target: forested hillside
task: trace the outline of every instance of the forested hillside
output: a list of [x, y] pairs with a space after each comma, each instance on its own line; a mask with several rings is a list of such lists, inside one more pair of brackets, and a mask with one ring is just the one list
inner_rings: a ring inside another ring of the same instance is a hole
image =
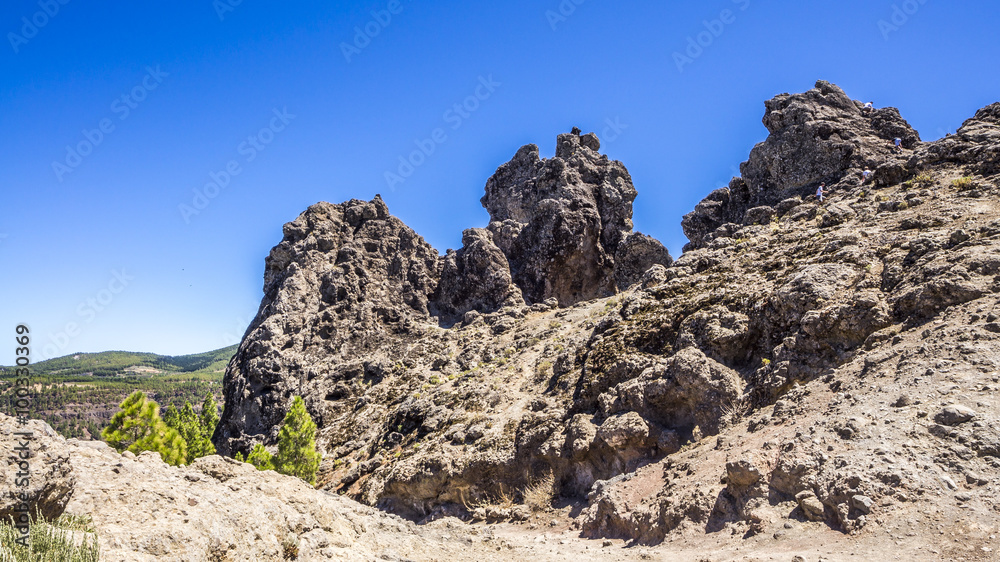
[[[94, 353], [78, 353], [41, 362], [31, 366], [32, 417], [44, 420], [65, 437], [96, 439], [118, 409], [119, 404], [134, 391], [141, 390], [165, 409], [171, 404], [181, 409], [187, 400], [198, 410], [206, 392], [210, 391], [219, 403], [223, 401], [221, 381], [227, 362], [235, 352], [236, 345], [193, 355], [173, 356], [117, 351]], [[0, 373], [0, 412], [12, 413], [13, 374], [10, 367], [4, 367]]]

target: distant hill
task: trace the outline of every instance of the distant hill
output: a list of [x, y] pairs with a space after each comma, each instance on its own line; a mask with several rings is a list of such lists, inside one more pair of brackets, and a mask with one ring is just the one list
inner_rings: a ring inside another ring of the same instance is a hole
[[[238, 346], [233, 345], [221, 349], [195, 354], [176, 356], [167, 356], [150, 353], [119, 351], [110, 351], [95, 353], [76, 353], [35, 363], [31, 366], [32, 376], [65, 376], [82, 375], [98, 377], [119, 376], [147, 376], [173, 373], [214, 372], [223, 372], [229, 360], [235, 353]], [[4, 375], [12, 367], [3, 367]]]
[[[221, 382], [228, 361], [236, 353], [237, 345], [220, 349], [196, 354], [173, 356], [121, 351], [111, 351], [96, 353], [77, 353], [44, 361], [31, 365], [30, 377], [32, 382], [30, 417], [44, 420], [66, 438], [96, 439], [127, 396], [140, 389], [164, 408], [171, 404], [179, 408], [189, 401], [198, 411], [205, 395], [210, 392], [221, 405], [223, 399]], [[0, 367], [0, 410], [7, 412], [12, 410], [14, 387], [12, 367]]]

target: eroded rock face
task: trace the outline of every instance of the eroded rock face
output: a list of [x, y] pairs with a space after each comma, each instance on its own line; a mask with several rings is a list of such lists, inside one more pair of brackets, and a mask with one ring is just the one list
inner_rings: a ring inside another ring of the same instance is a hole
[[986, 176], [1000, 172], [1000, 103], [995, 103], [977, 111], [975, 116], [964, 122], [954, 135], [949, 135], [925, 146], [915, 154], [911, 160], [912, 166], [932, 164], [946, 162], [961, 164], [967, 173]]
[[[449, 515], [488, 519], [524, 517], [523, 507], [496, 507], [500, 497], [524, 504], [534, 483], [551, 476], [557, 494], [590, 502], [580, 521], [584, 533], [656, 542], [678, 529], [759, 531], [791, 512], [849, 532], [860, 529], [888, 496], [913, 494], [898, 482], [926, 486], [917, 457], [901, 458], [893, 475], [872, 467], [880, 432], [914, 440], [905, 432], [934, 420], [915, 411], [894, 415], [901, 389], [923, 388], [922, 377], [938, 377], [921, 399], [944, 408], [937, 390], [951, 384], [951, 363], [934, 363], [941, 354], [970, 364], [967, 396], [981, 400], [997, 365], [1000, 215], [995, 205], [1000, 177], [980, 175], [952, 185], [993, 151], [991, 111], [983, 111], [962, 138], [921, 144], [895, 110], [864, 111], [838, 89], [821, 81], [813, 91], [771, 99], [765, 121], [771, 132], [727, 189], [713, 191], [682, 223], [692, 243], [673, 261], [656, 241], [631, 231], [629, 211], [634, 192], [622, 166], [599, 155], [596, 136], [561, 134], [554, 159], [541, 160], [534, 145], [524, 147], [490, 179], [483, 202], [492, 217], [488, 228], [466, 231], [462, 249], [439, 256], [373, 203], [349, 202], [325, 214], [327, 226], [294, 226], [269, 259], [266, 301], [227, 373], [227, 427], [259, 426], [229, 441], [241, 450], [257, 439], [270, 446], [280, 417], [291, 393], [302, 393], [320, 426], [320, 486], [422, 521]], [[976, 407], [977, 417], [955, 425], [929, 424], [925, 437], [963, 444], [956, 456], [976, 466], [977, 479], [991, 464], [1000, 443], [989, 405]], [[348, 206], [389, 242], [354, 238], [366, 223], [317, 249], [315, 232], [340, 232]], [[317, 295], [331, 267], [346, 272], [341, 284], [365, 296], [322, 303]], [[812, 195], [819, 180], [831, 188], [822, 204]], [[404, 239], [412, 241], [399, 256], [381, 257]], [[901, 153], [891, 148], [891, 135], [906, 139]], [[875, 176], [862, 186], [860, 170], [875, 170]], [[810, 425], [792, 423], [812, 414]]]
[[283, 241], [273, 248], [265, 263], [264, 297], [259, 310], [229, 366], [224, 380], [226, 409], [213, 439], [220, 454], [245, 453], [259, 440], [273, 442], [292, 395], [304, 395], [310, 411], [321, 420], [339, 413], [339, 400], [350, 397], [350, 381], [365, 372], [357, 359], [404, 336], [415, 336], [431, 319], [428, 303], [438, 283], [440, 265], [438, 253], [411, 229], [390, 214], [379, 196], [370, 202], [354, 200], [338, 205], [320, 203], [312, 206], [294, 221], [285, 225]]
[[504, 306], [519, 306], [525, 304], [520, 289], [514, 284], [506, 257], [494, 243], [492, 233], [485, 229], [469, 229], [463, 232], [463, 246], [458, 252], [449, 250], [443, 261], [441, 279], [434, 297], [434, 304], [439, 314], [446, 318], [459, 316], [471, 310], [488, 313], [497, 311]]
[[[308, 409], [323, 427], [350, 412], [366, 385], [375, 384], [408, 368], [400, 362], [401, 353], [434, 327], [474, 321], [481, 315], [522, 307], [525, 303], [569, 305], [582, 300], [611, 295], [637, 281], [653, 265], [671, 263], [668, 251], [654, 238], [631, 232], [632, 201], [637, 195], [625, 166], [600, 154], [597, 135], [560, 134], [555, 158], [539, 160], [537, 146], [525, 146], [488, 181], [483, 203], [492, 216], [489, 228], [465, 230], [462, 248], [442, 255], [390, 213], [380, 196], [368, 202], [355, 199], [338, 205], [317, 203], [284, 227], [284, 237], [266, 259], [263, 301], [226, 373], [226, 408], [214, 439], [221, 454], [245, 453], [257, 442], [273, 443], [292, 394], [304, 395]], [[375, 415], [343, 433], [374, 431], [384, 420]], [[494, 326], [496, 334], [505, 330], [509, 320]]]
[[[554, 298], [563, 306], [585, 300], [613, 295], [616, 291], [616, 253], [632, 230], [632, 203], [637, 193], [623, 164], [600, 154], [596, 135], [559, 134], [555, 158], [540, 160], [537, 145], [528, 145], [522, 148], [488, 180], [482, 203], [489, 213], [491, 220], [489, 227], [497, 244], [508, 258], [514, 279], [530, 304]], [[654, 263], [669, 263], [669, 256], [650, 242], [644, 242], [648, 249], [640, 250], [643, 240], [638, 239], [621, 250], [623, 263], [618, 267], [623, 284], [632, 282]]]
[[704, 245], [709, 234], [727, 222], [742, 223], [748, 209], [764, 205], [772, 206], [789, 197], [813, 195], [821, 182], [826, 183], [829, 190], [854, 188], [860, 184], [862, 169], [875, 169], [894, 156], [893, 139], [899, 137], [905, 150], [920, 145], [920, 137], [899, 114], [896, 108], [882, 108], [867, 113], [861, 103], [848, 97], [838, 86], [819, 80], [813, 89], [799, 94], [782, 94], [767, 101], [763, 123], [770, 134], [765, 141], [756, 145], [740, 168], [741, 174], [724, 192], [714, 192], [685, 217], [682, 225], [692, 248]]

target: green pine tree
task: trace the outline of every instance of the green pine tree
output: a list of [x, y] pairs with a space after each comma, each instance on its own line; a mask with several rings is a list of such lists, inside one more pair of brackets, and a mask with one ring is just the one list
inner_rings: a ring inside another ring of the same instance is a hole
[[179, 427], [179, 413], [176, 407], [171, 403], [167, 408], [163, 415], [163, 419], [165, 423], [170, 426], [175, 428]]
[[237, 452], [235, 456], [233, 458], [238, 461], [243, 462], [245, 462], [244, 456], [243, 456], [242, 452]]
[[170, 420], [169, 425], [178, 432], [185, 442], [186, 446], [186, 463], [190, 463], [195, 459], [215, 453], [215, 449], [210, 440], [210, 435], [205, 435], [203, 421], [204, 415], [200, 418], [195, 412], [189, 400], [178, 413], [174, 407], [172, 413], [169, 408], [166, 418]]
[[159, 415], [159, 404], [150, 400], [142, 391], [136, 391], [121, 403], [119, 412], [114, 415], [109, 425], [101, 433], [101, 437], [120, 452], [126, 450], [136, 454], [149, 450], [159, 452], [164, 461], [175, 466], [184, 463], [187, 458], [186, 443], [179, 433], [164, 422]]
[[299, 477], [311, 484], [315, 484], [315, 477], [320, 461], [320, 455], [316, 449], [315, 438], [317, 427], [309, 414], [301, 397], [295, 396], [279, 432], [278, 452], [274, 459], [274, 464], [278, 472]]
[[[220, 415], [218, 410], [218, 406], [210, 390], [206, 395], [202, 405], [200, 420], [202, 434], [210, 440], [220, 419]], [[214, 446], [212, 451], [214, 454]]]
[[272, 456], [261, 443], [257, 443], [246, 458], [246, 462], [251, 464], [259, 470], [275, 470]]

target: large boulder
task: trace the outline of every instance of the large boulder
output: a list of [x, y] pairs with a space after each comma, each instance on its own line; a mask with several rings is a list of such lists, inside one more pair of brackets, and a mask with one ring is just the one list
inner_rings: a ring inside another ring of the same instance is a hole
[[621, 162], [611, 160], [597, 152], [599, 145], [594, 134], [582, 135], [575, 128], [574, 132], [558, 136], [556, 154], [552, 159], [540, 159], [537, 145], [525, 145], [488, 180], [482, 203], [490, 215], [489, 229], [494, 235], [494, 240], [508, 258], [515, 283], [520, 287], [526, 300], [536, 304], [554, 296], [562, 306], [615, 293], [615, 254], [619, 246], [632, 230], [632, 203], [637, 194], [629, 174]]
[[318, 419], [337, 414], [340, 400], [351, 390], [341, 382], [353, 378], [354, 366], [348, 360], [362, 356], [432, 320], [428, 303], [437, 286], [440, 266], [438, 252], [398, 219], [392, 216], [379, 196], [370, 202], [353, 200], [337, 205], [318, 203], [284, 226], [284, 239], [272, 249], [265, 263], [264, 296], [257, 314], [226, 371], [224, 382], [226, 407], [213, 439], [220, 454], [246, 453], [257, 441], [275, 442], [279, 426], [294, 394], [304, 394], [311, 414]]
[[904, 148], [912, 149], [920, 147], [920, 136], [899, 114], [896, 108], [883, 108], [866, 113], [860, 101], [850, 99], [838, 86], [819, 80], [813, 89], [797, 94], [781, 94], [765, 102], [764, 124], [770, 134], [766, 140], [756, 145], [740, 168], [741, 178], [734, 179], [729, 188], [713, 192], [682, 220], [682, 226], [691, 243], [687, 248], [692, 249], [703, 246], [712, 239], [712, 232], [727, 223], [743, 223], [748, 209], [761, 206], [773, 206], [791, 197], [804, 197], [813, 194], [822, 181], [835, 190], [859, 188], [862, 170], [883, 166], [899, 157], [892, 147], [892, 139], [900, 137]]
[[463, 246], [459, 251], [449, 250], [444, 258], [440, 283], [433, 297], [436, 310], [443, 318], [457, 319], [469, 311], [493, 312], [505, 305], [517, 306], [524, 304], [520, 289], [514, 284], [506, 257], [494, 243], [492, 233], [485, 229], [466, 229], [463, 234]]

